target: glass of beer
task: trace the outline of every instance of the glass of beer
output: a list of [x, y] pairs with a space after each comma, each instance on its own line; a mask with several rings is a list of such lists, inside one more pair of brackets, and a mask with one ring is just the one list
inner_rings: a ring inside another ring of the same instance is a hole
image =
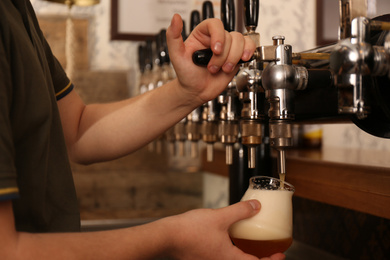
[[290, 184], [275, 178], [263, 176], [255, 176], [250, 179], [249, 188], [240, 201], [255, 199], [259, 200], [261, 204], [261, 208], [258, 214], [250, 218], [237, 222], [230, 227], [229, 232], [231, 238], [234, 244], [243, 251], [260, 258], [269, 256], [276, 253], [285, 251], [292, 245], [292, 198], [295, 188]]

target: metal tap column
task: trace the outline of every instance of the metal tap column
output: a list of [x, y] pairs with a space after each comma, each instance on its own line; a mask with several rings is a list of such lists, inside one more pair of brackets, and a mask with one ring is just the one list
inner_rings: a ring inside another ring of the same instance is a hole
[[[241, 143], [248, 147], [248, 168], [255, 168], [256, 154], [256, 147], [262, 143], [264, 128], [262, 124], [264, 121], [264, 93], [260, 85], [261, 77], [261, 65], [255, 60], [244, 64], [237, 76], [237, 86], [240, 98], [243, 104], [240, 121]], [[245, 0], [244, 3], [245, 18], [246, 34], [255, 42], [257, 47], [260, 47], [260, 35], [256, 31], [259, 14], [259, 0]]]
[[[202, 140], [206, 143], [207, 149], [207, 161], [213, 161], [214, 154], [213, 147], [214, 143], [218, 141], [218, 116], [220, 108], [219, 109], [218, 99], [214, 99], [207, 102], [203, 105], [202, 117], [201, 130]], [[214, 18], [214, 12], [213, 5], [211, 1], [204, 1], [202, 11], [202, 16], [203, 20], [211, 18]]]
[[[231, 82], [228, 85], [225, 91], [219, 96], [218, 101], [221, 105], [221, 109], [219, 117], [218, 128], [219, 138], [221, 142], [225, 145], [226, 155], [226, 164], [229, 165], [233, 164], [233, 154], [234, 144], [238, 142], [239, 134], [239, 105], [238, 92], [236, 88], [236, 77], [235, 76]], [[235, 30], [235, 11], [234, 0], [221, 0], [221, 19], [224, 25], [225, 29], [230, 32]]]

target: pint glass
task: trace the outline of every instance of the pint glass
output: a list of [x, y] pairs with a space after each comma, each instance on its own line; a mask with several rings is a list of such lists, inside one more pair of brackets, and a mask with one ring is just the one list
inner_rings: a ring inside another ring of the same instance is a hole
[[249, 188], [240, 201], [255, 199], [260, 200], [261, 206], [260, 212], [253, 217], [237, 222], [231, 226], [229, 231], [231, 239], [236, 246], [246, 253], [254, 255], [260, 258], [269, 256], [275, 253], [286, 251], [292, 243], [292, 198], [295, 188], [289, 183], [280, 181], [279, 179], [263, 176], [255, 176], [250, 179]]

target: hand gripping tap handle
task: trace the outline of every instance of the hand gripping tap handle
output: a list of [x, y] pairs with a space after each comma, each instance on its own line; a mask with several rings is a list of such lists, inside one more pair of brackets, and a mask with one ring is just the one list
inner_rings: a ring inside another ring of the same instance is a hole
[[[259, 15], [259, 0], [245, 0], [244, 4], [245, 18], [245, 25], [248, 31], [254, 31], [257, 27]], [[221, 19], [224, 25], [226, 31], [233, 31], [235, 27], [235, 9], [233, 0], [221, 0]], [[208, 64], [213, 54], [210, 49], [205, 49], [201, 50], [195, 51], [192, 57], [194, 64], [199, 66], [206, 67]], [[246, 62], [244, 61], [241, 60], [237, 63], [241, 64]], [[248, 62], [255, 59], [256, 54]]]

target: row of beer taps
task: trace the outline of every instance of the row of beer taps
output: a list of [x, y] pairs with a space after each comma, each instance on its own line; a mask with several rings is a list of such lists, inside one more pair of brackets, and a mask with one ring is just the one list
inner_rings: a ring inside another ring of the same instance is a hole
[[[366, 83], [367, 77], [390, 77], [390, 33], [390, 23], [367, 18], [363, 14], [351, 17], [351, 2], [360, 0], [340, 0], [340, 40], [334, 44], [299, 53], [293, 53], [291, 45], [286, 44], [284, 36], [277, 35], [273, 37], [273, 45], [263, 47], [260, 43], [260, 34], [256, 32], [259, 16], [259, 0], [243, 0], [243, 5], [246, 35], [250, 36], [256, 44], [255, 54], [249, 62], [242, 63], [239, 71], [219, 97], [206, 103], [193, 111], [185, 118], [166, 132], [157, 142], [168, 141], [171, 154], [184, 155], [184, 145], [188, 140], [191, 144], [191, 156], [198, 157], [198, 142], [202, 140], [207, 146], [207, 161], [213, 161], [213, 145], [218, 141], [226, 146], [226, 164], [232, 164], [234, 144], [240, 143], [248, 147], [248, 168], [256, 168], [256, 147], [267, 141], [277, 154], [278, 174], [286, 174], [285, 150], [293, 145], [292, 126], [296, 120], [295, 107], [295, 96], [300, 92], [318, 88], [336, 89], [338, 97], [337, 112], [341, 115], [353, 116], [361, 121], [370, 115], [372, 102], [367, 93], [370, 86]], [[140, 89], [141, 93], [157, 87], [175, 77], [170, 61], [165, 40], [165, 29], [155, 37], [140, 45], [139, 62], [141, 72]], [[221, 19], [227, 31], [233, 31], [235, 27], [235, 7], [234, 0], [221, 0]], [[202, 10], [202, 19], [200, 12], [195, 10], [191, 14], [190, 31], [202, 20], [214, 17], [212, 1], [205, 1]], [[213, 53], [209, 50], [201, 50], [193, 54], [194, 63], [200, 66], [206, 66]], [[377, 45], [370, 43], [371, 31], [383, 32], [383, 44]], [[183, 29], [183, 38], [187, 34]]]

